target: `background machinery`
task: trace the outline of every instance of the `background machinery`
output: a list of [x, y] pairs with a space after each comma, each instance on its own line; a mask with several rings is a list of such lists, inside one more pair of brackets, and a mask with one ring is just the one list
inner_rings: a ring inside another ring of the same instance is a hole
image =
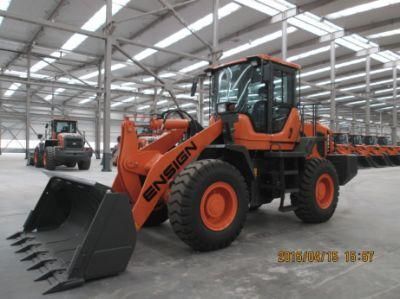
[[[254, 209], [275, 199], [280, 200], [279, 211], [284, 212], [293, 211], [298, 218], [307, 223], [325, 222], [331, 218], [338, 203], [339, 187], [352, 179], [358, 173], [356, 156], [334, 154], [329, 129], [313, 121], [305, 123], [299, 112], [296, 91], [296, 77], [299, 66], [265, 55], [258, 55], [206, 70], [211, 79], [210, 100], [213, 111], [209, 126], [203, 129], [188, 115], [181, 112], [180, 118], [172, 118], [171, 112], [151, 121], [151, 128], [164, 131], [158, 139], [140, 149], [135, 123], [127, 118], [122, 123], [118, 173], [111, 188], [97, 184], [58, 176], [51, 178], [35, 209], [31, 212], [21, 231], [10, 237], [23, 259], [34, 261], [30, 268], [41, 272], [39, 279], [48, 281], [52, 287], [46, 292], [53, 292], [77, 286], [87, 280], [116, 274], [124, 270], [134, 249], [136, 232], [144, 226], [160, 224], [169, 218], [173, 230], [182, 241], [197, 251], [209, 251], [226, 247], [241, 234], [249, 208]], [[286, 194], [290, 194], [290, 204], [286, 203]]]
[[36, 147], [30, 159], [31, 164], [37, 167], [43, 167], [49, 170], [55, 170], [56, 166], [63, 165], [70, 167], [74, 167], [77, 165], [80, 170], [86, 170], [90, 168], [91, 158], [93, 152], [91, 148], [85, 148], [85, 137], [77, 131], [77, 121], [73, 120], [55, 119], [50, 121], [45, 127], [45, 135], [44, 140], [41, 140], [43, 135], [38, 135], [40, 142]]

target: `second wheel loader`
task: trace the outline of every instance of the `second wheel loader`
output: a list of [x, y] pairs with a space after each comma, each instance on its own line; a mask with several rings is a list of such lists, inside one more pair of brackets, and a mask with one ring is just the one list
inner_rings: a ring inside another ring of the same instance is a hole
[[316, 122], [315, 118], [310, 122], [303, 122], [299, 112], [296, 91], [296, 77], [299, 66], [267, 55], [257, 55], [219, 66], [210, 67], [207, 71], [211, 81], [210, 102], [212, 113], [209, 126], [203, 129], [189, 115], [179, 111], [182, 118], [172, 118], [172, 113], [165, 114], [163, 118], [153, 119], [150, 126], [163, 130], [162, 136], [139, 150], [135, 123], [127, 118], [122, 123], [118, 173], [111, 187], [58, 176], [51, 178], [35, 209], [31, 212], [21, 231], [9, 237], [24, 260], [31, 260], [30, 269], [39, 272], [38, 280], [47, 280], [52, 286], [47, 292], [54, 292], [78, 286], [88, 280], [116, 274], [124, 270], [134, 249], [136, 232], [144, 226], [159, 224], [169, 218], [172, 229], [181, 240], [196, 251], [211, 251], [229, 246], [238, 236], [244, 226], [249, 207], [254, 209], [275, 199], [280, 200], [279, 211], [284, 212], [293, 211], [298, 218], [307, 223], [322, 223], [331, 218], [338, 204], [339, 186], [348, 183], [357, 173], [357, 161], [354, 156], [334, 154], [329, 130]]

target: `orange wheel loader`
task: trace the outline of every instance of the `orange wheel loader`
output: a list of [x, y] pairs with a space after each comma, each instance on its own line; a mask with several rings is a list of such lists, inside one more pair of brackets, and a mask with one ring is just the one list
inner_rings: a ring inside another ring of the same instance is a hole
[[[334, 142], [335, 152], [339, 154], [349, 155], [350, 154], [356, 154], [359, 168], [379, 167], [379, 165], [371, 159], [369, 152], [363, 147], [357, 146], [358, 137], [362, 137], [360, 136], [355, 137], [351, 135], [350, 137], [348, 133], [334, 133]], [[356, 145], [353, 144], [353, 139], [355, 143], [356, 141]]]
[[372, 157], [376, 157], [377, 159], [376, 162], [383, 166], [394, 166], [394, 165], [389, 158], [386, 153], [385, 149], [380, 146], [377, 141], [377, 137], [376, 136], [368, 135], [369, 136], [364, 136], [364, 141], [366, 149], [370, 152]]
[[358, 156], [359, 167], [370, 167], [372, 166], [378, 168], [386, 166], [386, 163], [384, 159], [381, 155], [377, 154], [369, 149], [366, 145], [365, 142], [365, 136], [359, 135], [351, 135], [350, 134], [349, 139], [352, 144], [354, 149], [354, 154], [355, 152]]
[[389, 138], [384, 136], [381, 136], [377, 137], [377, 142], [379, 145], [385, 152], [391, 161], [394, 165], [400, 165], [400, 148], [399, 146], [391, 145], [389, 141]]
[[212, 111], [209, 126], [203, 129], [186, 112], [176, 111], [181, 117], [175, 119], [172, 112], [151, 121], [151, 127], [163, 132], [153, 143], [139, 149], [135, 123], [127, 118], [122, 122], [120, 152], [117, 165], [118, 173], [111, 187], [58, 176], [52, 177], [34, 210], [30, 214], [21, 231], [10, 237], [22, 260], [30, 261], [30, 270], [40, 273], [38, 279], [48, 281], [51, 285], [48, 293], [75, 287], [88, 280], [116, 274], [124, 270], [134, 249], [136, 232], [146, 226], [157, 225], [169, 219], [172, 229], [181, 240], [196, 251], [209, 251], [227, 247], [238, 237], [245, 223], [247, 213], [275, 199], [280, 200], [279, 212], [293, 211], [298, 218], [307, 223], [320, 223], [331, 219], [338, 203], [339, 186], [348, 183], [357, 173], [357, 159], [352, 155], [334, 154], [329, 130], [317, 123], [315, 119], [307, 123], [303, 122], [296, 93], [296, 77], [300, 66], [265, 55], [257, 55], [219, 66], [210, 67], [206, 72], [211, 81], [210, 94], [210, 107]]

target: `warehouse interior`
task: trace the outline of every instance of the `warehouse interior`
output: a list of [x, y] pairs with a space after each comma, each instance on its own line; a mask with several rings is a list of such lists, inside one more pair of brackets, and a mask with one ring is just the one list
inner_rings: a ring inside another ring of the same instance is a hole
[[[145, 127], [157, 115], [177, 108], [205, 130], [214, 126], [217, 110], [211, 98], [216, 84], [204, 70], [261, 54], [276, 57], [288, 65], [301, 65], [296, 74], [296, 99], [302, 119], [316, 121], [338, 136], [371, 136], [388, 140], [361, 162], [356, 176], [341, 186], [337, 208], [332, 219], [319, 225], [303, 223], [292, 213], [281, 213], [279, 200], [248, 213], [246, 224], [231, 246], [217, 251], [199, 252], [180, 241], [167, 221], [159, 226], [142, 228], [138, 233], [134, 252], [124, 272], [108, 278], [89, 280], [82, 287], [45, 296], [68, 298], [397, 298], [400, 291], [400, 228], [397, 216], [400, 211], [397, 180], [400, 170], [398, 116], [400, 93], [400, 0], [181, 0], [0, 0], [0, 216], [0, 262], [1, 266], [0, 293], [3, 298], [42, 298], [49, 281], [33, 281], [42, 273], [29, 271], [27, 262], [21, 262], [6, 238], [21, 229], [28, 214], [35, 206], [51, 176], [64, 175], [112, 186], [121, 171], [113, 156], [129, 120], [133, 121], [139, 133], [147, 134]], [[48, 151], [41, 170], [28, 164], [37, 164], [36, 150], [39, 143], [45, 145], [52, 134], [59, 134], [55, 121], [73, 120], [74, 133], [80, 136], [89, 165], [83, 161], [59, 163], [51, 169]], [[336, 251], [340, 257], [338, 262], [278, 262], [278, 252], [283, 251]], [[360, 254], [374, 252], [369, 261], [347, 261], [348, 251]], [[335, 154], [363, 156], [363, 152], [340, 150], [335, 143]], [[154, 139], [146, 139], [147, 147]]]

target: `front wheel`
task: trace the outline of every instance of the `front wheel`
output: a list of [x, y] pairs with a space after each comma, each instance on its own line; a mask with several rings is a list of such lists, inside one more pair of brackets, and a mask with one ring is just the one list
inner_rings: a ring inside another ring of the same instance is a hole
[[333, 165], [329, 160], [323, 159], [311, 159], [306, 161], [305, 168], [301, 176], [300, 191], [297, 193], [292, 193], [291, 196], [292, 205], [296, 207], [295, 213], [298, 218], [307, 223], [320, 223], [329, 220], [332, 216], [336, 208], [338, 202], [339, 188], [338, 178], [335, 167]]
[[200, 251], [207, 251], [219, 249], [228, 246], [236, 239], [243, 227], [248, 209], [249, 194], [247, 185], [242, 175], [235, 167], [228, 163], [220, 160], [209, 159], [197, 161], [191, 164], [178, 175], [174, 181], [171, 188], [171, 194], [168, 204], [168, 212], [172, 228], [179, 238], [194, 249]]

